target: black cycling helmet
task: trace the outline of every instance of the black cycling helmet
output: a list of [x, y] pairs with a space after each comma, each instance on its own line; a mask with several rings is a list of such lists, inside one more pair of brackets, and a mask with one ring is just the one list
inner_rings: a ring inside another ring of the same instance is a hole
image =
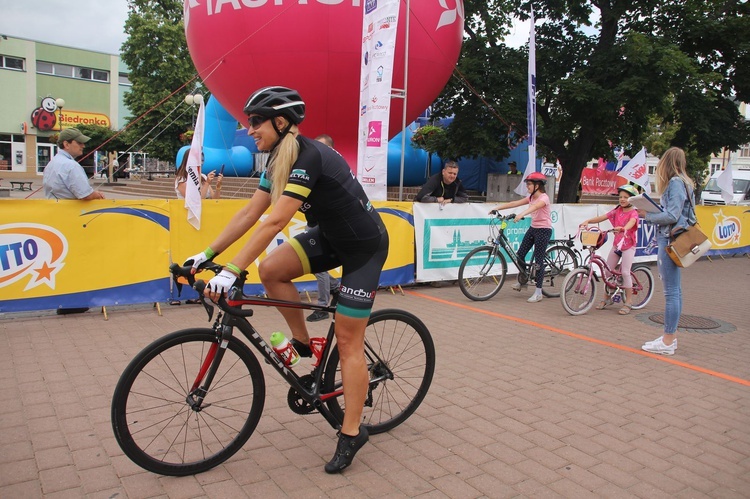
[[256, 114], [269, 118], [273, 118], [277, 116], [284, 116], [293, 124], [299, 125], [305, 119], [305, 104], [301, 97], [297, 91], [286, 87], [278, 86], [270, 86], [258, 90], [249, 97], [243, 109], [246, 115]]
[[538, 183], [542, 185], [546, 185], [547, 180], [546, 178], [542, 173], [538, 172], [533, 172], [527, 176], [524, 180], [526, 181], [524, 182], [529, 182]]

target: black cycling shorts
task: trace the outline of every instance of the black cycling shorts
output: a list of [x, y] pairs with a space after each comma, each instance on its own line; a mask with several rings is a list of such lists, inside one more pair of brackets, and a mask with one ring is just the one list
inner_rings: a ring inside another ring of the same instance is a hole
[[380, 236], [366, 240], [352, 241], [331, 241], [325, 238], [318, 227], [314, 227], [296, 236], [289, 241], [300, 259], [305, 274], [312, 274], [326, 271], [341, 266], [342, 270], [341, 285], [337, 308], [337, 312], [350, 317], [359, 318], [369, 317], [372, 308], [382, 269], [387, 257], [389, 242], [388, 234], [384, 231]]

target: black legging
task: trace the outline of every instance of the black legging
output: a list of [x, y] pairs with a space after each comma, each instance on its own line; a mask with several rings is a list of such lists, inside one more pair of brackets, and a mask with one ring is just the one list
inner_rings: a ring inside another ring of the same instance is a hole
[[524, 237], [517, 253], [519, 260], [525, 262], [526, 255], [533, 245], [534, 250], [533, 258], [537, 265], [536, 284], [536, 288], [542, 288], [544, 275], [544, 259], [547, 247], [552, 234], [552, 228], [536, 228], [530, 227]]

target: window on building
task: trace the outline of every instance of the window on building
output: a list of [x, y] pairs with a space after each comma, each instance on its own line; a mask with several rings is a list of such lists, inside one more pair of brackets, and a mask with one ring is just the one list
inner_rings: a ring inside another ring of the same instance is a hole
[[37, 73], [65, 77], [80, 79], [91, 81], [105, 82], [109, 82], [109, 72], [107, 71], [89, 68], [72, 66], [63, 64], [39, 61], [37, 64]]
[[19, 58], [10, 56], [0, 56], [0, 67], [13, 70], [24, 71], [25, 69], [25, 61], [23, 58]]
[[746, 158], [750, 157], [750, 144], [746, 144], [740, 147], [740, 157]]
[[74, 67], [72, 66], [61, 64], [54, 64], [54, 75], [59, 76], [70, 77], [74, 77], [76, 73]]
[[124, 73], [119, 73], [118, 78], [119, 84], [132, 86], [132, 84], [129, 79], [128, 74]]
[[54, 68], [52, 63], [44, 62], [37, 62], [37, 73], [43, 74], [47, 74], [51, 75], [54, 74]]

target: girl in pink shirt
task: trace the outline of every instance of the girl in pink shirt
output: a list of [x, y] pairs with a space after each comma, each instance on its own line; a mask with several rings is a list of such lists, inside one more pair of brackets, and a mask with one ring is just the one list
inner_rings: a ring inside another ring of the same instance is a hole
[[[634, 187], [626, 184], [618, 187], [619, 205], [614, 209], [604, 215], [592, 218], [583, 222], [582, 226], [609, 220], [616, 233], [612, 247], [606, 261], [609, 268], [614, 269], [621, 257], [620, 267], [625, 293], [625, 302], [619, 311], [619, 315], [625, 315], [630, 313], [632, 306], [632, 284], [631, 269], [636, 249], [638, 221], [638, 213], [630, 203], [629, 198], [637, 193]], [[595, 307], [600, 310], [613, 302], [604, 300]]]
[[[534, 249], [533, 258], [537, 267], [535, 292], [527, 301], [532, 303], [542, 301], [542, 288], [544, 276], [544, 260], [546, 249], [552, 234], [552, 224], [550, 208], [550, 201], [545, 189], [546, 178], [542, 173], [534, 172], [526, 177], [525, 181], [530, 197], [498, 205], [493, 212], [525, 205], [529, 205], [527, 209], [516, 215], [515, 222], [522, 220], [526, 215], [531, 215], [531, 227], [525, 234], [517, 253], [520, 261], [525, 261], [526, 255], [533, 245]], [[518, 282], [511, 288], [520, 292], [526, 285]]]

